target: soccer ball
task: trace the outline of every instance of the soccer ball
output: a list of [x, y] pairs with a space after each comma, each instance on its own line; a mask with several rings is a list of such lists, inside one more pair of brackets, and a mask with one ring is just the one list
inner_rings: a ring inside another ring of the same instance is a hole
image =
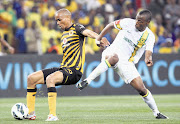
[[28, 114], [29, 110], [25, 104], [23, 103], [17, 103], [12, 107], [11, 112], [12, 116], [16, 119], [21, 120], [26, 118]]

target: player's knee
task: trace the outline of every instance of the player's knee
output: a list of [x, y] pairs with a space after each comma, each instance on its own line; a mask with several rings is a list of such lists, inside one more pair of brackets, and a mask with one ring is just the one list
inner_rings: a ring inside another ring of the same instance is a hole
[[115, 54], [109, 59], [109, 63], [112, 65], [110, 66], [114, 66], [119, 60], [118, 56], [119, 55]]
[[105, 56], [105, 59], [108, 59], [109, 57], [110, 56]]
[[53, 84], [54, 81], [51, 75], [50, 75], [46, 77], [46, 85], [49, 86], [52, 84]]
[[27, 85], [30, 86], [34, 85], [35, 83], [33, 80], [33, 75], [31, 73], [29, 76], [28, 74], [27, 81]]
[[137, 90], [141, 96], [143, 96], [147, 94], [147, 89], [145, 88], [141, 88], [143, 89]]

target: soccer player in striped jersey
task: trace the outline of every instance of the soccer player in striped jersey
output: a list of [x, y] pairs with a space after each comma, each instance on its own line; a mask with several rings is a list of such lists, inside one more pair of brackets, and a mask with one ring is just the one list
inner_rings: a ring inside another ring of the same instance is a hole
[[[85, 37], [90, 37], [97, 40], [98, 34], [90, 30], [86, 29], [83, 25], [77, 24], [73, 24], [71, 18], [71, 13], [66, 9], [59, 9], [55, 14], [55, 19], [57, 23], [58, 26], [64, 31], [61, 38], [63, 51], [63, 59], [61, 65], [61, 67], [57, 68], [53, 68], [41, 70], [28, 75], [27, 88], [27, 106], [29, 109], [29, 114], [28, 119], [32, 120], [36, 119], [35, 110], [35, 97], [37, 89], [36, 90], [36, 85], [39, 84], [46, 84], [47, 86], [48, 95], [49, 113], [48, 117], [46, 121], [56, 121], [59, 119], [56, 115], [56, 100], [57, 94], [55, 86], [60, 85], [69, 85], [76, 84], [80, 79], [83, 73], [83, 67], [85, 60]], [[102, 40], [99, 44], [103, 46], [109, 45], [109, 42], [106, 40]]]
[[102, 31], [99, 36], [97, 40], [101, 40], [102, 37], [113, 27], [119, 30], [119, 32], [116, 37], [113, 43], [108, 48], [103, 51], [102, 56], [101, 62], [85, 80], [77, 84], [77, 88], [81, 90], [87, 86], [94, 79], [102, 73], [106, 71], [109, 67], [113, 66], [114, 69], [118, 74], [125, 82], [125, 83], [129, 84], [136, 89], [143, 99], [147, 104], [153, 112], [154, 116], [158, 119], [167, 119], [168, 117], [159, 112], [154, 99], [151, 93], [144, 85], [139, 73], [138, 72], [135, 66], [135, 64], [139, 61], [145, 50], [145, 62], [147, 66], [151, 66], [153, 65], [152, 56], [153, 48], [155, 40], [155, 37], [151, 30], [147, 27], [151, 19], [151, 12], [148, 10], [142, 10], [137, 14], [136, 19], [136, 20], [128, 18], [121, 19], [113, 22], [107, 25]]

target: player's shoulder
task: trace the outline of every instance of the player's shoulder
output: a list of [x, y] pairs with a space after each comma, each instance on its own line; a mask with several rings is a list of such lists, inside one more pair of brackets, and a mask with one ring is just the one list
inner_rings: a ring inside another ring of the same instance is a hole
[[147, 27], [146, 31], [147, 30], [149, 34], [150, 35], [151, 35], [155, 37], [153, 32]]
[[134, 28], [135, 26], [136, 21], [134, 19], [128, 18], [124, 18], [120, 20], [120, 24], [122, 27], [123, 28]]
[[153, 32], [147, 27], [146, 30], [147, 30], [149, 34], [148, 38], [149, 36], [149, 39], [155, 39], [155, 36]]
[[80, 28], [85, 28], [84, 25], [77, 23], [75, 23], [75, 27]]
[[75, 25], [75, 29], [78, 34], [82, 35], [83, 31], [87, 28], [84, 27], [84, 25], [77, 23]]
[[136, 22], [135, 19], [129, 18], [124, 18], [121, 20], [127, 23], [135, 23]]
[[130, 18], [124, 18], [122, 19], [117, 20], [116, 19], [115, 24], [124, 23], [128, 23], [135, 22], [135, 20]]

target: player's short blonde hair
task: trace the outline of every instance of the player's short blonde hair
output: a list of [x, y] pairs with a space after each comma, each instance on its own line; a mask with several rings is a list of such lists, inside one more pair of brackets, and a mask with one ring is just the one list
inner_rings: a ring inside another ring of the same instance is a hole
[[63, 8], [64, 9], [58, 9], [60, 10], [56, 11], [55, 15], [60, 14], [58, 13], [63, 13], [63, 15], [67, 15], [71, 16], [71, 12], [67, 9]]

